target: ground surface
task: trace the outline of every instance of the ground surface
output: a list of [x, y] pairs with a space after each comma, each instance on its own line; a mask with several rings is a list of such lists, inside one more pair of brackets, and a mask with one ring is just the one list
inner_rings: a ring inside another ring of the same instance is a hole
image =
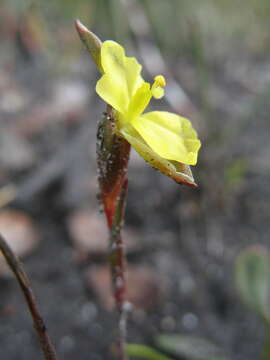
[[[251, 360], [258, 358], [264, 338], [264, 328], [257, 318], [242, 305], [235, 290], [233, 269], [236, 255], [246, 246], [256, 243], [267, 245], [269, 221], [269, 80], [270, 68], [268, 52], [246, 44], [245, 52], [237, 51], [237, 40], [230, 52], [217, 52], [212, 59], [207, 51], [202, 61], [195, 62], [192, 49], [185, 55], [171, 60], [174, 75], [192, 101], [194, 108], [189, 105], [183, 111], [193, 118], [203, 141], [203, 147], [198, 166], [193, 172], [199, 186], [196, 190], [179, 186], [146, 165], [136, 154], [132, 154], [129, 172], [130, 185], [129, 189], [126, 222], [130, 279], [130, 298], [137, 305], [129, 321], [129, 342], [153, 344], [156, 335], [161, 332], [179, 332], [203, 337], [219, 345], [231, 360]], [[106, 234], [96, 198], [95, 136], [97, 119], [104, 110], [93, 91], [96, 73], [87, 56], [69, 60], [68, 69], [52, 69], [49, 60], [18, 33], [14, 45], [5, 45], [10, 54], [10, 59], [5, 54], [0, 72], [0, 106], [1, 126], [0, 143], [1, 185], [13, 183], [18, 187], [16, 197], [0, 214], [0, 218], [7, 208], [30, 218], [38, 242], [23, 259], [43, 314], [61, 359], [70, 360], [79, 356], [80, 360], [112, 359], [116, 328], [106, 264]], [[29, 315], [17, 285], [11, 277], [0, 274], [0, 347], [1, 359], [22, 360], [41, 358]], [[207, 85], [200, 83], [197, 76], [207, 80]], [[164, 102], [160, 106], [171, 111], [169, 105]]]

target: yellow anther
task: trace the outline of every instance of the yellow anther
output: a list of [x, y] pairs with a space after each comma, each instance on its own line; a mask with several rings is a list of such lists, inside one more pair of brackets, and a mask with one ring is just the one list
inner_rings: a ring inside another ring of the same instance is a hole
[[154, 79], [154, 83], [156, 86], [165, 87], [166, 85], [166, 81], [163, 75], [157, 75]]
[[164, 95], [164, 89], [162, 87], [158, 86], [152, 86], [151, 91], [153, 97], [157, 99], [161, 99]]
[[152, 96], [157, 99], [159, 99], [163, 97], [164, 95], [164, 91], [163, 87], [167, 86], [166, 85], [166, 81], [164, 77], [165, 76], [159, 75], [154, 78], [154, 82], [151, 88]]

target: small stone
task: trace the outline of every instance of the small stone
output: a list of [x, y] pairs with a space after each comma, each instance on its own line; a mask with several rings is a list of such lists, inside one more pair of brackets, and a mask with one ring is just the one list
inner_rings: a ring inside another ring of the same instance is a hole
[[146, 310], [152, 309], [160, 304], [163, 299], [166, 289], [166, 285], [163, 276], [158, 274], [158, 272], [152, 267], [144, 265], [133, 265], [128, 267], [127, 285], [128, 291], [128, 299], [136, 308], [140, 308]]
[[29, 168], [35, 164], [36, 160], [36, 156], [31, 146], [25, 139], [10, 131], [5, 130], [0, 133], [0, 158], [1, 166], [8, 169], [13, 170], [23, 170]]
[[[78, 210], [73, 214], [72, 214], [68, 220], [68, 227], [72, 242], [79, 258], [84, 259], [91, 255], [101, 255], [106, 256], [108, 248], [108, 239], [109, 235], [106, 222], [105, 216], [97, 211], [93, 211], [86, 209]], [[126, 245], [126, 250], [129, 251], [133, 250], [137, 247], [138, 239], [134, 233], [130, 230], [123, 229], [123, 238]]]
[[68, 335], [66, 335], [61, 338], [59, 346], [61, 352], [65, 353], [69, 353], [74, 347], [75, 346], [75, 342], [74, 338]]
[[81, 257], [86, 258], [90, 254], [98, 254], [107, 252], [108, 240], [108, 232], [105, 221], [97, 212], [85, 210], [77, 210], [68, 220], [68, 227], [71, 238], [75, 249]]
[[[0, 232], [1, 234], [14, 252], [18, 257], [22, 257], [26, 255], [30, 254], [37, 245], [38, 241], [38, 235], [35, 229], [31, 218], [23, 212], [15, 210], [0, 210]], [[12, 274], [11, 273], [2, 254], [0, 252], [0, 275], [4, 276]]]
[[[30, 95], [27, 93], [27, 89], [23, 89], [18, 86], [18, 84], [14, 84], [10, 77], [6, 77], [4, 80], [7, 84], [3, 84], [3, 78], [0, 84], [1, 95], [0, 106], [0, 111], [9, 114], [15, 114], [26, 109], [29, 105], [30, 101]], [[3, 77], [3, 73], [0, 73], [1, 78]]]
[[[163, 298], [165, 291], [165, 283], [163, 278], [157, 274], [155, 270], [149, 266], [142, 265], [138, 266], [130, 265], [127, 269], [127, 300], [136, 308], [145, 310], [149, 310], [160, 304]], [[90, 267], [86, 274], [86, 280], [89, 286], [91, 286], [96, 294], [101, 304], [105, 309], [110, 310], [114, 307], [114, 299], [112, 290], [110, 269], [108, 265], [100, 265], [102, 266]]]
[[44, 98], [42, 102], [39, 102], [29, 108], [29, 111], [18, 114], [14, 129], [16, 133], [26, 137], [32, 137], [38, 135], [43, 131], [53, 124], [62, 123], [68, 126], [77, 123], [86, 110], [89, 100], [89, 90], [83, 83], [69, 80], [61, 82], [58, 80], [50, 87], [50, 93], [51, 95], [50, 99]]
[[70, 115], [83, 112], [82, 111], [87, 105], [89, 101], [89, 92], [88, 88], [84, 83], [72, 80], [62, 81], [57, 80], [52, 88], [52, 95], [51, 102], [49, 106], [51, 118], [61, 119], [70, 119], [74, 117]]
[[191, 331], [195, 329], [198, 325], [199, 319], [198, 321], [198, 317], [194, 314], [192, 313], [188, 313], [184, 315], [182, 319], [182, 323], [185, 328]]
[[176, 324], [176, 323], [175, 319], [171, 316], [168, 316], [164, 317], [161, 321], [161, 327], [164, 332], [170, 332], [175, 330]]
[[108, 265], [101, 265], [99, 266], [91, 267], [87, 270], [86, 275], [86, 281], [89, 286], [93, 289], [101, 305], [107, 310], [112, 310], [114, 306], [114, 300], [112, 290], [110, 269]]

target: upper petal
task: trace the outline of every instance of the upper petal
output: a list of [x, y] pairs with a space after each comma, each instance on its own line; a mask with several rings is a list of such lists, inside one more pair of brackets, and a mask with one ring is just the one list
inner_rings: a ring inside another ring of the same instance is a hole
[[114, 109], [121, 113], [125, 113], [127, 111], [127, 107], [129, 102], [128, 95], [124, 90], [120, 80], [119, 82], [118, 79], [110, 74], [104, 74], [101, 78], [96, 85], [96, 91], [101, 98], [107, 103], [111, 105]]
[[201, 145], [200, 141], [197, 137], [197, 132], [193, 129], [189, 120], [187, 119], [172, 113], [159, 111], [154, 111], [143, 115], [132, 120], [132, 125], [138, 132], [149, 146], [161, 157], [170, 160], [174, 160], [185, 164], [194, 165], [196, 164], [198, 151]]
[[128, 90], [130, 98], [132, 97], [141, 86], [144, 82], [144, 81], [140, 74], [141, 74], [142, 67], [138, 62], [136, 58], [132, 57], [125, 57], [125, 75], [127, 83]]
[[[113, 41], [106, 41], [102, 44], [101, 51], [101, 64], [105, 75], [98, 81], [96, 90], [101, 97], [107, 102], [114, 107], [115, 103], [118, 106], [117, 111], [126, 112], [129, 105], [130, 100], [137, 90], [144, 82], [140, 74], [142, 68], [135, 58], [127, 57], [125, 55], [124, 47]], [[114, 100], [114, 94], [117, 99]]]

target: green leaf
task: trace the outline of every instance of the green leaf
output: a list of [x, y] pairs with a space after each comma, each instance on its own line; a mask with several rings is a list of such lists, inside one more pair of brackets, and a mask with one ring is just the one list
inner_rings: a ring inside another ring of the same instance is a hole
[[163, 349], [176, 356], [181, 356], [191, 360], [226, 360], [226, 358], [221, 352], [220, 348], [206, 340], [201, 338], [190, 336], [183, 335], [179, 334], [171, 335], [173, 334], [166, 334], [157, 336], [157, 342], [161, 347]]
[[156, 350], [150, 347], [144, 345], [138, 344], [127, 344], [127, 351], [128, 355], [132, 357], [145, 359], [150, 360], [172, 360], [172, 358], [170, 358], [162, 354]]
[[235, 279], [237, 288], [244, 303], [259, 314], [265, 321], [270, 322], [269, 302], [270, 284], [270, 256], [268, 250], [262, 246], [256, 245], [257, 246], [252, 246], [242, 251], [236, 260], [235, 269]]

